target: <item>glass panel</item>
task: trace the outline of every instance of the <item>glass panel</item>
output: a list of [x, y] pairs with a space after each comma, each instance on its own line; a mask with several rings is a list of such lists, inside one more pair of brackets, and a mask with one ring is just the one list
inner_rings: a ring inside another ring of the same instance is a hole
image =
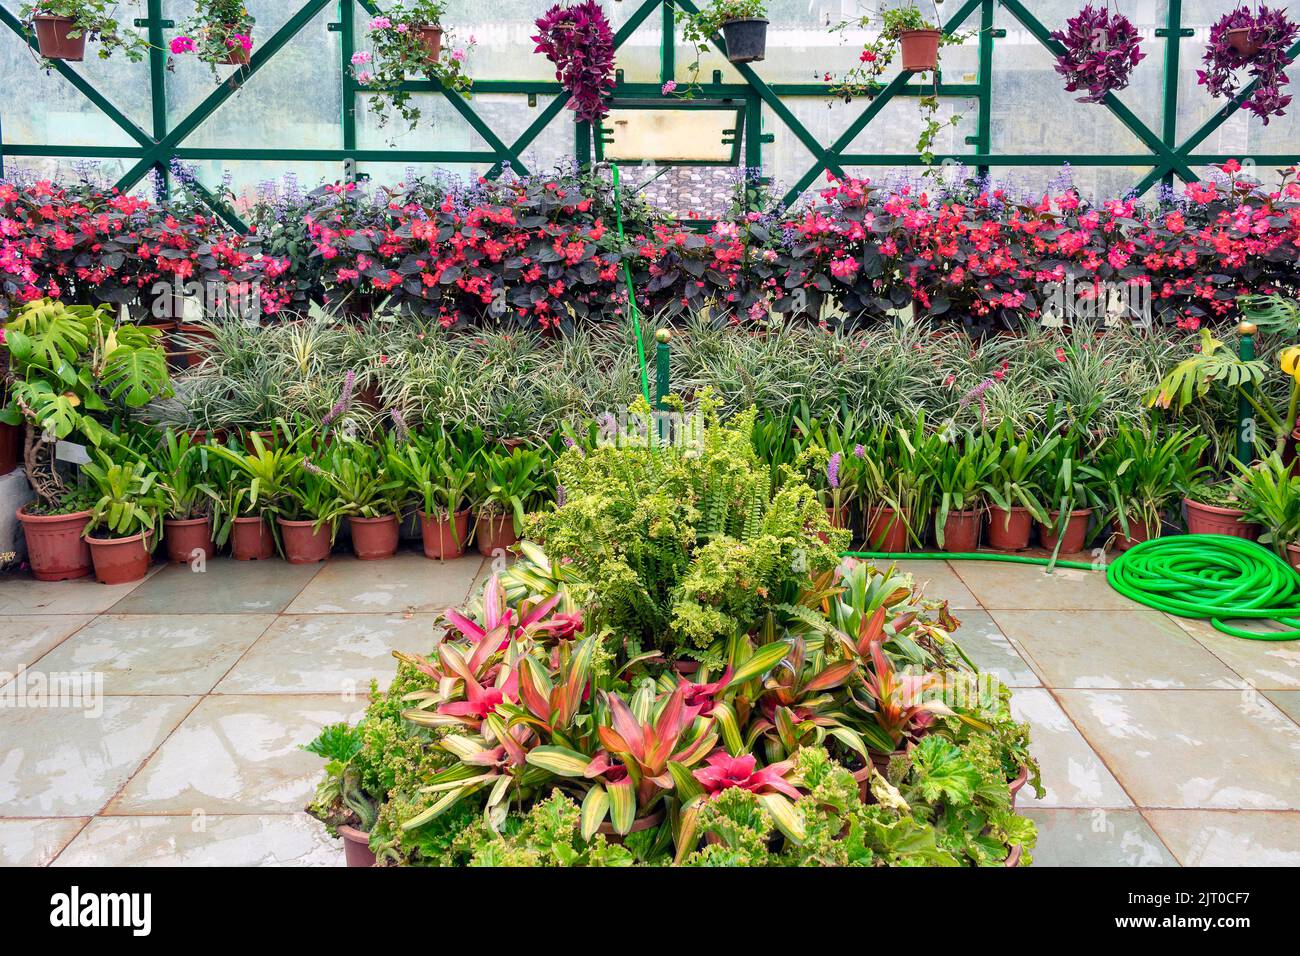
[[732, 140], [740, 117], [736, 110], [691, 109], [623, 109], [613, 111], [604, 124], [611, 136], [604, 149], [605, 158], [612, 160], [703, 161], [718, 164], [729, 164], [735, 147], [723, 141], [728, 138], [726, 130], [732, 131]]

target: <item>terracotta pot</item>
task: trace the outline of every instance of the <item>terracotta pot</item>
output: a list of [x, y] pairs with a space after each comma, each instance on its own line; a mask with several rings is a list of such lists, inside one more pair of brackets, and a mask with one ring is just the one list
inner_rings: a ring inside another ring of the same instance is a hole
[[1152, 536], [1147, 522], [1128, 520], [1129, 534], [1125, 535], [1119, 522], [1112, 522], [1112, 528], [1114, 535], [1114, 543], [1119, 550], [1125, 551], [1137, 544], [1149, 540]]
[[306, 564], [317, 563], [328, 559], [332, 545], [331, 529], [328, 523], [317, 526], [316, 520], [288, 520], [277, 517], [277, 523], [280, 529], [285, 558], [291, 564]]
[[169, 561], [181, 564], [188, 564], [193, 560], [196, 551], [202, 551], [204, 561], [214, 558], [217, 548], [213, 538], [210, 518], [203, 517], [191, 519], [164, 519], [164, 539]]
[[[1065, 523], [1064, 531], [1060, 535], [1060, 554], [1073, 554], [1083, 551], [1086, 543], [1089, 523], [1093, 509], [1077, 509], [1071, 511]], [[1050, 550], [1056, 549], [1058, 536], [1057, 531], [1060, 514], [1058, 511], [1048, 511], [1049, 524], [1038, 523], [1038, 527], [1041, 543], [1044, 548]]]
[[346, 825], [341, 825], [336, 829], [339, 835], [344, 841], [346, 867], [374, 867], [376, 863], [376, 857], [369, 847], [369, 838], [367, 833], [356, 828]]
[[679, 659], [672, 662], [671, 666], [674, 672], [681, 676], [690, 677], [698, 672], [700, 665], [698, 661], [686, 659]]
[[739, 18], [723, 22], [721, 29], [727, 48], [727, 59], [733, 63], [747, 63], [765, 60], [765, 56], [768, 20], [761, 18]]
[[1008, 511], [994, 507], [990, 509], [990, 514], [986, 541], [991, 548], [1004, 551], [1021, 551], [1028, 547], [1033, 522], [1028, 509], [1021, 507], [1013, 507]]
[[1249, 37], [1251, 32], [1249, 28], [1235, 28], [1226, 31], [1226, 39], [1233, 50], [1245, 57], [1254, 57], [1259, 51], [1259, 45], [1251, 41]]
[[1300, 573], [1300, 544], [1290, 543], [1286, 546], [1288, 562]]
[[400, 525], [396, 514], [377, 518], [348, 517], [354, 555], [361, 560], [373, 560], [391, 558], [398, 548]]
[[934, 71], [938, 64], [938, 53], [942, 32], [937, 29], [903, 31], [899, 36], [902, 69], [911, 72]]
[[245, 450], [250, 454], [255, 453], [255, 447], [251, 438], [253, 434], [258, 435], [262, 441], [263, 448], [267, 450], [274, 450], [277, 444], [275, 430], [264, 430], [255, 432], [247, 431], [244, 432], [242, 440]]
[[950, 511], [944, 523], [944, 536], [943, 551], [956, 553], [966, 553], [978, 551], [983, 514], [977, 510], [967, 510], [965, 511]]
[[140, 580], [147, 574], [151, 561], [150, 541], [153, 533], [143, 533], [125, 538], [99, 538], [87, 535], [85, 539], [90, 548], [95, 576], [100, 583], [107, 585], [122, 584]]
[[437, 63], [440, 57], [442, 46], [443, 30], [440, 25], [416, 27], [416, 32], [421, 45], [425, 52], [425, 62], [431, 65]]
[[1029, 766], [1024, 766], [1016, 777], [1009, 783], [1009, 787], [1011, 800], [1011, 807], [1015, 807], [1018, 793], [1024, 787], [1028, 780], [1029, 774]]
[[76, 28], [76, 22], [73, 18], [43, 14], [38, 14], [33, 19], [40, 55], [46, 59], [79, 62], [84, 59], [86, 36], [83, 31], [79, 37], [71, 37], [67, 35]]
[[[237, 43], [230, 48], [227, 56], [219, 62], [225, 65], [248, 65], [250, 57], [250, 50], [244, 48], [242, 44]], [[237, 28], [233, 25], [225, 25], [223, 29], [224, 35], [228, 37], [232, 35]], [[249, 26], [247, 35], [251, 39], [252, 28]]]
[[[665, 813], [662, 808], [646, 816], [635, 819], [628, 833], [640, 832], [660, 826], [665, 818]], [[597, 832], [604, 835], [609, 843], [622, 844], [625, 835], [616, 833], [611, 822], [607, 820], [598, 826]]]
[[207, 430], [205, 429], [188, 429], [184, 431], [190, 438], [191, 445], [202, 444], [209, 442], [216, 444], [224, 444], [227, 434], [224, 429]]
[[93, 563], [89, 548], [82, 535], [92, 512], [83, 511], [70, 514], [49, 516], [28, 514], [25, 505], [17, 510], [17, 517], [23, 526], [28, 552], [28, 559], [34, 578], [44, 581], [56, 581], [82, 578], [92, 573]]
[[884, 506], [869, 508], [866, 540], [865, 545], [868, 550], [890, 553], [900, 553], [907, 551], [908, 537], [907, 525], [901, 514], [892, 508]]
[[491, 557], [499, 550], [507, 550], [518, 542], [518, 536], [515, 534], [512, 515], [487, 515], [480, 513], [476, 523], [476, 541], [478, 549], [484, 556]]
[[849, 522], [850, 514], [848, 505], [841, 505], [839, 509], [827, 506], [826, 510], [828, 519], [833, 529], [843, 529], [849, 527]]
[[470, 530], [470, 511], [466, 509], [455, 513], [455, 534], [452, 529], [452, 521], [448, 516], [434, 517], [421, 513], [419, 518], [425, 557], [439, 560], [463, 557]]
[[1225, 508], [1204, 504], [1185, 498], [1184, 502], [1187, 510], [1187, 521], [1189, 533], [1196, 534], [1219, 534], [1244, 538], [1254, 541], [1262, 534], [1262, 527], [1258, 524], [1242, 522], [1238, 520], [1245, 515], [1240, 509]]
[[275, 539], [263, 515], [254, 517], [239, 517], [234, 519], [230, 539], [233, 558], [237, 560], [264, 560], [272, 558], [275, 554]]
[[[23, 438], [23, 426], [0, 423], [0, 476], [11, 473], [17, 468], [20, 457], [20, 450]], [[7, 400], [3, 400], [6, 405]]]

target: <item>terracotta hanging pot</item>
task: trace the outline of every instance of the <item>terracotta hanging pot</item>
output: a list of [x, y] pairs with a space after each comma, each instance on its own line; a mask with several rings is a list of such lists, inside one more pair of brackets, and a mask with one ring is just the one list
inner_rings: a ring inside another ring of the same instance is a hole
[[427, 558], [442, 560], [463, 557], [469, 536], [470, 524], [470, 510], [466, 509], [455, 513], [454, 518], [454, 532], [452, 520], [445, 515], [434, 517], [421, 513], [419, 517], [424, 551]]
[[277, 522], [280, 529], [285, 559], [291, 564], [305, 564], [318, 563], [328, 559], [332, 547], [331, 530], [328, 523], [318, 526], [316, 520], [288, 520], [277, 517]]
[[263, 516], [233, 518], [230, 539], [233, 559], [246, 561], [271, 559], [275, 554], [275, 544], [274, 535]]
[[359, 560], [376, 560], [390, 558], [395, 554], [399, 543], [400, 524], [396, 515], [374, 518], [349, 517], [348, 521], [354, 553]]
[[77, 28], [76, 20], [71, 17], [37, 14], [33, 20], [40, 55], [47, 59], [74, 62], [83, 62], [86, 42], [84, 30], [76, 38], [68, 35]]
[[437, 25], [416, 27], [415, 31], [421, 46], [424, 51], [424, 62], [429, 65], [434, 65], [438, 63], [442, 49], [442, 41], [444, 32], [441, 26]]
[[1259, 51], [1259, 45], [1251, 40], [1251, 28], [1235, 28], [1226, 31], [1226, 38], [1232, 50], [1245, 57], [1254, 57]]
[[43, 581], [57, 581], [83, 578], [93, 572], [92, 556], [83, 536], [84, 529], [91, 516], [90, 510], [61, 515], [28, 515], [25, 504], [17, 510], [17, 517], [23, 527], [27, 546], [29, 564], [34, 578]]
[[990, 509], [987, 533], [987, 543], [992, 548], [1004, 551], [1020, 551], [1028, 548], [1033, 522], [1028, 509], [1021, 507], [1013, 507], [1009, 511], [994, 507]]
[[492, 557], [499, 551], [505, 551], [516, 544], [519, 540], [514, 530], [512, 515], [495, 515], [479, 513], [476, 525], [476, 540], [479, 552], [488, 557]]
[[200, 553], [204, 561], [210, 560], [215, 556], [217, 549], [212, 536], [211, 520], [207, 517], [189, 519], [164, 519], [164, 540], [169, 560], [175, 563], [190, 564]]
[[[248, 65], [251, 51], [237, 41], [230, 41], [235, 44], [228, 47], [228, 52], [225, 58], [219, 61], [222, 65]], [[223, 34], [229, 39], [236, 32], [237, 26], [232, 24], [223, 26]], [[250, 25], [247, 35], [251, 39], [252, 29]]]
[[98, 538], [91, 535], [86, 535], [86, 541], [90, 548], [95, 576], [100, 583], [107, 585], [116, 585], [140, 580], [147, 574], [151, 563], [151, 553], [149, 545], [153, 533], [143, 533], [125, 538]]
[[899, 36], [902, 66], [903, 70], [915, 72], [933, 71], [937, 69], [938, 61], [938, 53], [942, 32], [933, 29], [902, 31]]
[[[1060, 553], [1071, 554], [1083, 551], [1086, 543], [1089, 523], [1092, 513], [1092, 508], [1072, 510], [1066, 520], [1064, 529], [1060, 534]], [[1045, 549], [1055, 550], [1057, 546], [1060, 513], [1055, 511], [1048, 512], [1049, 524], [1038, 523], [1041, 544]]]

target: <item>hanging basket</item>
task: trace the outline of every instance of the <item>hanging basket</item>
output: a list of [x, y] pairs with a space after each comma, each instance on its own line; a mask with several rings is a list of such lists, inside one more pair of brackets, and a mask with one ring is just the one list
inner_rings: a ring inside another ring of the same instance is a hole
[[[245, 48], [240, 42], [228, 47], [228, 52], [226, 57], [219, 62], [223, 65], [237, 65], [241, 66], [248, 65], [250, 58], [250, 50]], [[227, 37], [233, 36], [237, 28], [234, 24], [223, 27]], [[251, 42], [251, 26], [248, 35]]]
[[444, 32], [442, 26], [435, 25], [418, 27], [414, 30], [425, 53], [424, 62], [428, 65], [436, 65], [440, 58]]
[[77, 37], [70, 37], [69, 33], [77, 30], [77, 21], [70, 17], [39, 14], [32, 18], [40, 55], [46, 59], [79, 62], [83, 60], [86, 42], [84, 30]]
[[899, 35], [902, 65], [903, 70], [914, 72], [936, 71], [938, 66], [938, 51], [943, 32], [933, 29], [903, 31]]
[[733, 63], [747, 63], [765, 60], [766, 38], [769, 20], [758, 18], [746, 18], [728, 21], [722, 24], [721, 28], [726, 45], [728, 60]]
[[1250, 39], [1251, 28], [1236, 28], [1226, 31], [1226, 39], [1233, 50], [1245, 57], [1254, 57], [1259, 51], [1259, 45]]

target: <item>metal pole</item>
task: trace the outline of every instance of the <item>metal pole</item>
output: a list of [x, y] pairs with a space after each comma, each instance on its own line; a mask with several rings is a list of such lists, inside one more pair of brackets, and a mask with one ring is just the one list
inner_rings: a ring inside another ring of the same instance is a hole
[[[1254, 447], [1258, 424], [1255, 419], [1253, 410], [1244, 393], [1238, 400], [1237, 459], [1244, 464], [1250, 464], [1254, 459]], [[1255, 360], [1256, 355], [1254, 336], [1258, 330], [1254, 323], [1242, 321], [1238, 326], [1238, 330], [1241, 335], [1239, 346], [1239, 357], [1243, 362]], [[1243, 392], [1251, 390], [1251, 386], [1247, 385], [1243, 388]]]
[[656, 332], [656, 378], [655, 409], [661, 411], [666, 410], [665, 401], [670, 389], [670, 344], [672, 333], [669, 328], [662, 328]]

